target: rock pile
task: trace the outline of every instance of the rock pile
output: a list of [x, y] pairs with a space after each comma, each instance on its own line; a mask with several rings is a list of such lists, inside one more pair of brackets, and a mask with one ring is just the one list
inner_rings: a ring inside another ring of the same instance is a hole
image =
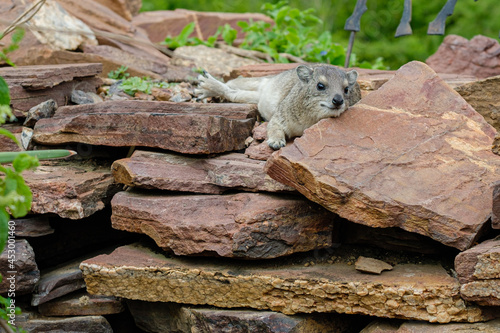
[[[24, 310], [15, 321], [29, 332], [219, 332], [391, 332], [474, 331], [499, 332], [500, 228], [500, 158], [490, 150], [498, 128], [494, 107], [477, 92], [495, 85], [494, 78], [477, 82], [472, 76], [437, 74], [423, 63], [411, 62], [395, 72], [359, 70], [364, 99], [337, 119], [324, 119], [274, 154], [265, 144], [265, 125], [260, 123], [255, 105], [137, 100], [109, 100], [78, 105], [71, 101], [75, 86], [84, 93], [96, 93], [107, 65], [81, 63], [0, 69], [12, 90], [12, 105], [20, 122], [6, 126], [26, 142], [23, 149], [0, 141], [3, 150], [42, 149], [57, 147], [76, 149], [79, 154], [67, 160], [46, 161], [36, 170], [24, 174], [34, 193], [32, 210], [26, 218], [16, 220], [16, 304]], [[290, 65], [255, 65], [240, 68], [231, 75], [257, 76], [287, 69]], [[61, 5], [88, 25], [94, 17], [76, 2], [63, 0]], [[101, 22], [101, 29], [129, 29], [131, 19]], [[6, 252], [0, 258], [0, 272], [7, 278], [11, 272]], [[5, 278], [0, 289], [4, 294], [11, 287]], [[194, 13], [181, 11], [168, 14], [188, 17]], [[96, 7], [121, 2], [95, 1]], [[117, 11], [133, 13], [133, 8], [121, 6]], [[36, 114], [25, 126], [22, 120]]]

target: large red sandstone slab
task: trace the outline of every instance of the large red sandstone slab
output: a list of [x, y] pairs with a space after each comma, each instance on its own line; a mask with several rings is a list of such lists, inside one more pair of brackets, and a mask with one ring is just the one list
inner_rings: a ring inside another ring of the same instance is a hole
[[500, 75], [500, 45], [496, 39], [480, 35], [473, 37], [470, 41], [463, 37], [455, 35], [448, 35], [435, 53], [426, 60], [426, 63], [433, 68], [436, 72], [445, 73], [455, 73], [473, 75], [479, 78], [487, 78], [485, 77]]
[[251, 259], [273, 258], [297, 252], [302, 252], [331, 246], [333, 223], [333, 214], [319, 206], [295, 196], [281, 196], [258, 193], [244, 193], [225, 195], [152, 195], [130, 192], [118, 192], [112, 201], [113, 214], [111, 218], [112, 224], [115, 229], [147, 234], [161, 247], [178, 255], [213, 255]]
[[498, 308], [486, 309], [466, 304], [459, 296], [459, 282], [447, 274], [441, 266], [404, 264], [395, 266], [393, 270], [380, 275], [370, 275], [357, 272], [351, 264], [320, 264], [306, 267], [302, 264], [276, 263], [264, 266], [250, 262], [231, 263], [205, 260], [188, 260], [174, 257], [168, 258], [140, 245], [136, 244], [118, 248], [111, 255], [103, 255], [84, 261], [81, 265], [88, 291], [93, 294], [110, 295], [129, 299], [190, 304], [204, 304], [227, 308], [237, 307], [274, 310], [287, 314], [321, 312], [332, 312], [369, 315], [381, 317], [411, 319], [445, 323], [452, 321], [476, 322], [490, 319]]
[[231, 153], [209, 158], [194, 157], [169, 153], [160, 153], [144, 151], [135, 151], [131, 157], [115, 161], [112, 166], [112, 172], [116, 182], [139, 188], [214, 194], [219, 194], [231, 189], [237, 189], [255, 192], [260, 191], [278, 192], [283, 191], [293, 191], [293, 189], [270, 178], [264, 171], [265, 162], [251, 159], [242, 154], [236, 153]]
[[108, 203], [111, 197], [117, 190], [108, 166], [97, 167], [90, 165], [63, 162], [57, 163], [46, 162], [33, 171], [24, 171], [23, 177], [33, 193], [32, 212], [38, 214], [54, 213], [64, 218], [77, 219], [81, 219], [87, 217], [104, 208], [105, 204]]
[[50, 99], [55, 100], [59, 106], [66, 105], [69, 103], [71, 93], [77, 86], [79, 90], [94, 92], [101, 83], [100, 79], [96, 78], [102, 71], [102, 64], [98, 63], [85, 63], [81, 64], [47, 65], [8, 67], [0, 68], [0, 76], [4, 78], [9, 86], [9, 90], [11, 98], [11, 106], [16, 110], [27, 111], [32, 107]]
[[469, 248], [491, 215], [493, 183], [497, 180], [500, 166], [500, 158], [491, 152], [491, 145], [496, 132], [481, 116], [427, 66], [418, 62], [412, 62], [402, 67], [393, 78], [376, 91], [364, 98], [339, 118], [323, 120], [310, 128], [289, 147], [285, 147], [273, 155], [266, 166], [271, 177], [295, 188], [311, 200], [318, 203], [351, 221], [373, 227], [397, 227], [427, 236], [444, 244], [463, 250]]
[[257, 110], [255, 105], [247, 104], [213, 104], [157, 102], [131, 100], [129, 101], [111, 101], [93, 104], [63, 107], [58, 109], [53, 118], [38, 121], [34, 131], [33, 140], [38, 143], [48, 145], [58, 145], [77, 142], [95, 145], [116, 146], [141, 146], [165, 149], [188, 154], [204, 154], [217, 153], [245, 148], [245, 140], [250, 134], [255, 121]]

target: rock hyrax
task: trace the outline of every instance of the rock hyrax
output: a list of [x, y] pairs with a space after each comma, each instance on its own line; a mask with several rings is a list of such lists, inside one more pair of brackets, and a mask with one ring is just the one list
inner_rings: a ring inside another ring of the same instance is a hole
[[259, 112], [265, 121], [269, 121], [267, 134], [268, 138], [267, 143], [274, 149], [278, 149], [286, 145], [286, 139], [302, 135], [304, 130], [324, 118], [337, 117], [349, 107], [359, 101], [361, 96], [359, 86], [356, 81], [358, 74], [355, 70], [346, 71], [330, 65], [300, 65], [295, 68], [276, 75], [254, 78], [239, 78], [223, 83], [214, 78], [210, 74], [200, 75], [199, 87], [196, 91], [200, 98], [219, 96], [231, 102], [257, 104]]

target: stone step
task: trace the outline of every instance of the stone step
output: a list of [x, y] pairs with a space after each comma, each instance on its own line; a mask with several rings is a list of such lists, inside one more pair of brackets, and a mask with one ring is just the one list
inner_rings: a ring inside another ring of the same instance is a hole
[[397, 227], [429, 237], [448, 246], [464, 250], [471, 246], [480, 232], [488, 224], [492, 209], [492, 184], [497, 181], [500, 170], [500, 158], [491, 152], [491, 145], [496, 132], [468, 103], [423, 63], [411, 62], [400, 69], [393, 78], [376, 91], [367, 96], [337, 119], [324, 119], [306, 130], [302, 137], [295, 139], [294, 143], [272, 155], [266, 166], [268, 174], [273, 178], [296, 189], [311, 200], [351, 221], [373, 227]]
[[178, 255], [211, 255], [249, 259], [267, 259], [331, 246], [334, 214], [298, 196], [281, 196], [259, 193], [243, 193], [223, 195], [194, 195], [172, 194], [159, 195], [130, 192], [118, 192], [112, 200], [112, 224], [115, 229], [147, 234], [164, 250], [171, 251]]
[[225, 308], [250, 308], [277, 311], [288, 314], [319, 312], [333, 312], [444, 323], [453, 322], [473, 322], [489, 320], [500, 314], [497, 308], [483, 308], [465, 303], [460, 297], [460, 284], [439, 265], [423, 264], [400, 264], [380, 275], [362, 274], [351, 265], [340, 263], [329, 264], [321, 263], [311, 266], [280, 261], [267, 265], [249, 262], [230, 262], [218, 260], [198, 260], [164, 256], [156, 251], [138, 244], [118, 247], [111, 255], [101, 255], [85, 261], [80, 265], [86, 282], [88, 293], [154, 302], [169, 302], [210, 305]]
[[317, 314], [288, 316], [278, 312], [266, 311], [220, 309], [205, 307], [186, 306], [181, 304], [153, 302], [127, 301], [127, 305], [131, 312], [138, 327], [147, 332], [228, 332], [255, 332], [278, 333], [317, 333], [324, 332], [347, 333], [354, 332], [356, 328], [362, 328], [363, 322], [360, 318], [353, 316], [333, 314]]
[[39, 144], [52, 145], [60, 145], [77, 142], [95, 145], [114, 146], [139, 146], [165, 149], [187, 154], [209, 154], [237, 150], [245, 148], [245, 140], [250, 135], [257, 116], [257, 110], [256, 105], [246, 104], [215, 104], [159, 102], [131, 100], [129, 101], [110, 101], [94, 104], [71, 106], [59, 108], [53, 118], [38, 121], [34, 130], [33, 140]]
[[102, 64], [96, 63], [84, 63], [82, 64], [42, 65], [32, 66], [6, 67], [0, 67], [0, 76], [4, 78], [9, 86], [9, 90], [11, 98], [11, 105], [13, 109], [22, 112], [15, 115], [19, 116], [23, 116], [23, 112], [27, 112], [30, 108], [43, 102], [49, 99], [54, 99], [59, 106], [67, 105], [70, 100], [71, 93], [77, 85], [79, 90], [95, 93], [97, 88], [103, 82], [95, 76], [102, 72]]
[[243, 154], [237, 153], [231, 153], [209, 158], [188, 156], [170, 153], [162, 153], [143, 151], [135, 151], [131, 157], [115, 161], [112, 166], [112, 172], [116, 182], [132, 187], [176, 191], [180, 191], [211, 194], [219, 194], [231, 189], [250, 191], [280, 192], [284, 191], [293, 192], [293, 188], [282, 184], [269, 177], [264, 171], [265, 162], [252, 159]]
[[106, 203], [108, 203], [112, 196], [118, 189], [111, 174], [109, 166], [105, 165], [95, 165], [74, 161], [64, 161], [48, 161], [44, 162], [35, 170], [30, 170], [23, 172], [23, 177], [33, 193], [33, 200], [31, 209], [32, 213], [39, 214], [43, 214], [54, 213], [64, 218], [75, 219], [81, 219], [87, 217], [104, 208]]

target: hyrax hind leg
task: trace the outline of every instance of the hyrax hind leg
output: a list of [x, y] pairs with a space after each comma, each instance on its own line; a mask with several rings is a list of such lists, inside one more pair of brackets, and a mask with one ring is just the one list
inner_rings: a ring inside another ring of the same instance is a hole
[[[231, 102], [240, 103], [252, 103], [257, 104], [259, 100], [260, 93], [256, 90], [250, 90], [240, 89], [235, 83], [228, 85], [219, 81], [209, 74], [205, 72], [205, 75], [201, 75], [198, 77], [199, 83], [198, 87], [195, 91], [199, 98], [213, 97], [215, 96], [222, 97]], [[246, 88], [243, 84], [242, 88]]]

